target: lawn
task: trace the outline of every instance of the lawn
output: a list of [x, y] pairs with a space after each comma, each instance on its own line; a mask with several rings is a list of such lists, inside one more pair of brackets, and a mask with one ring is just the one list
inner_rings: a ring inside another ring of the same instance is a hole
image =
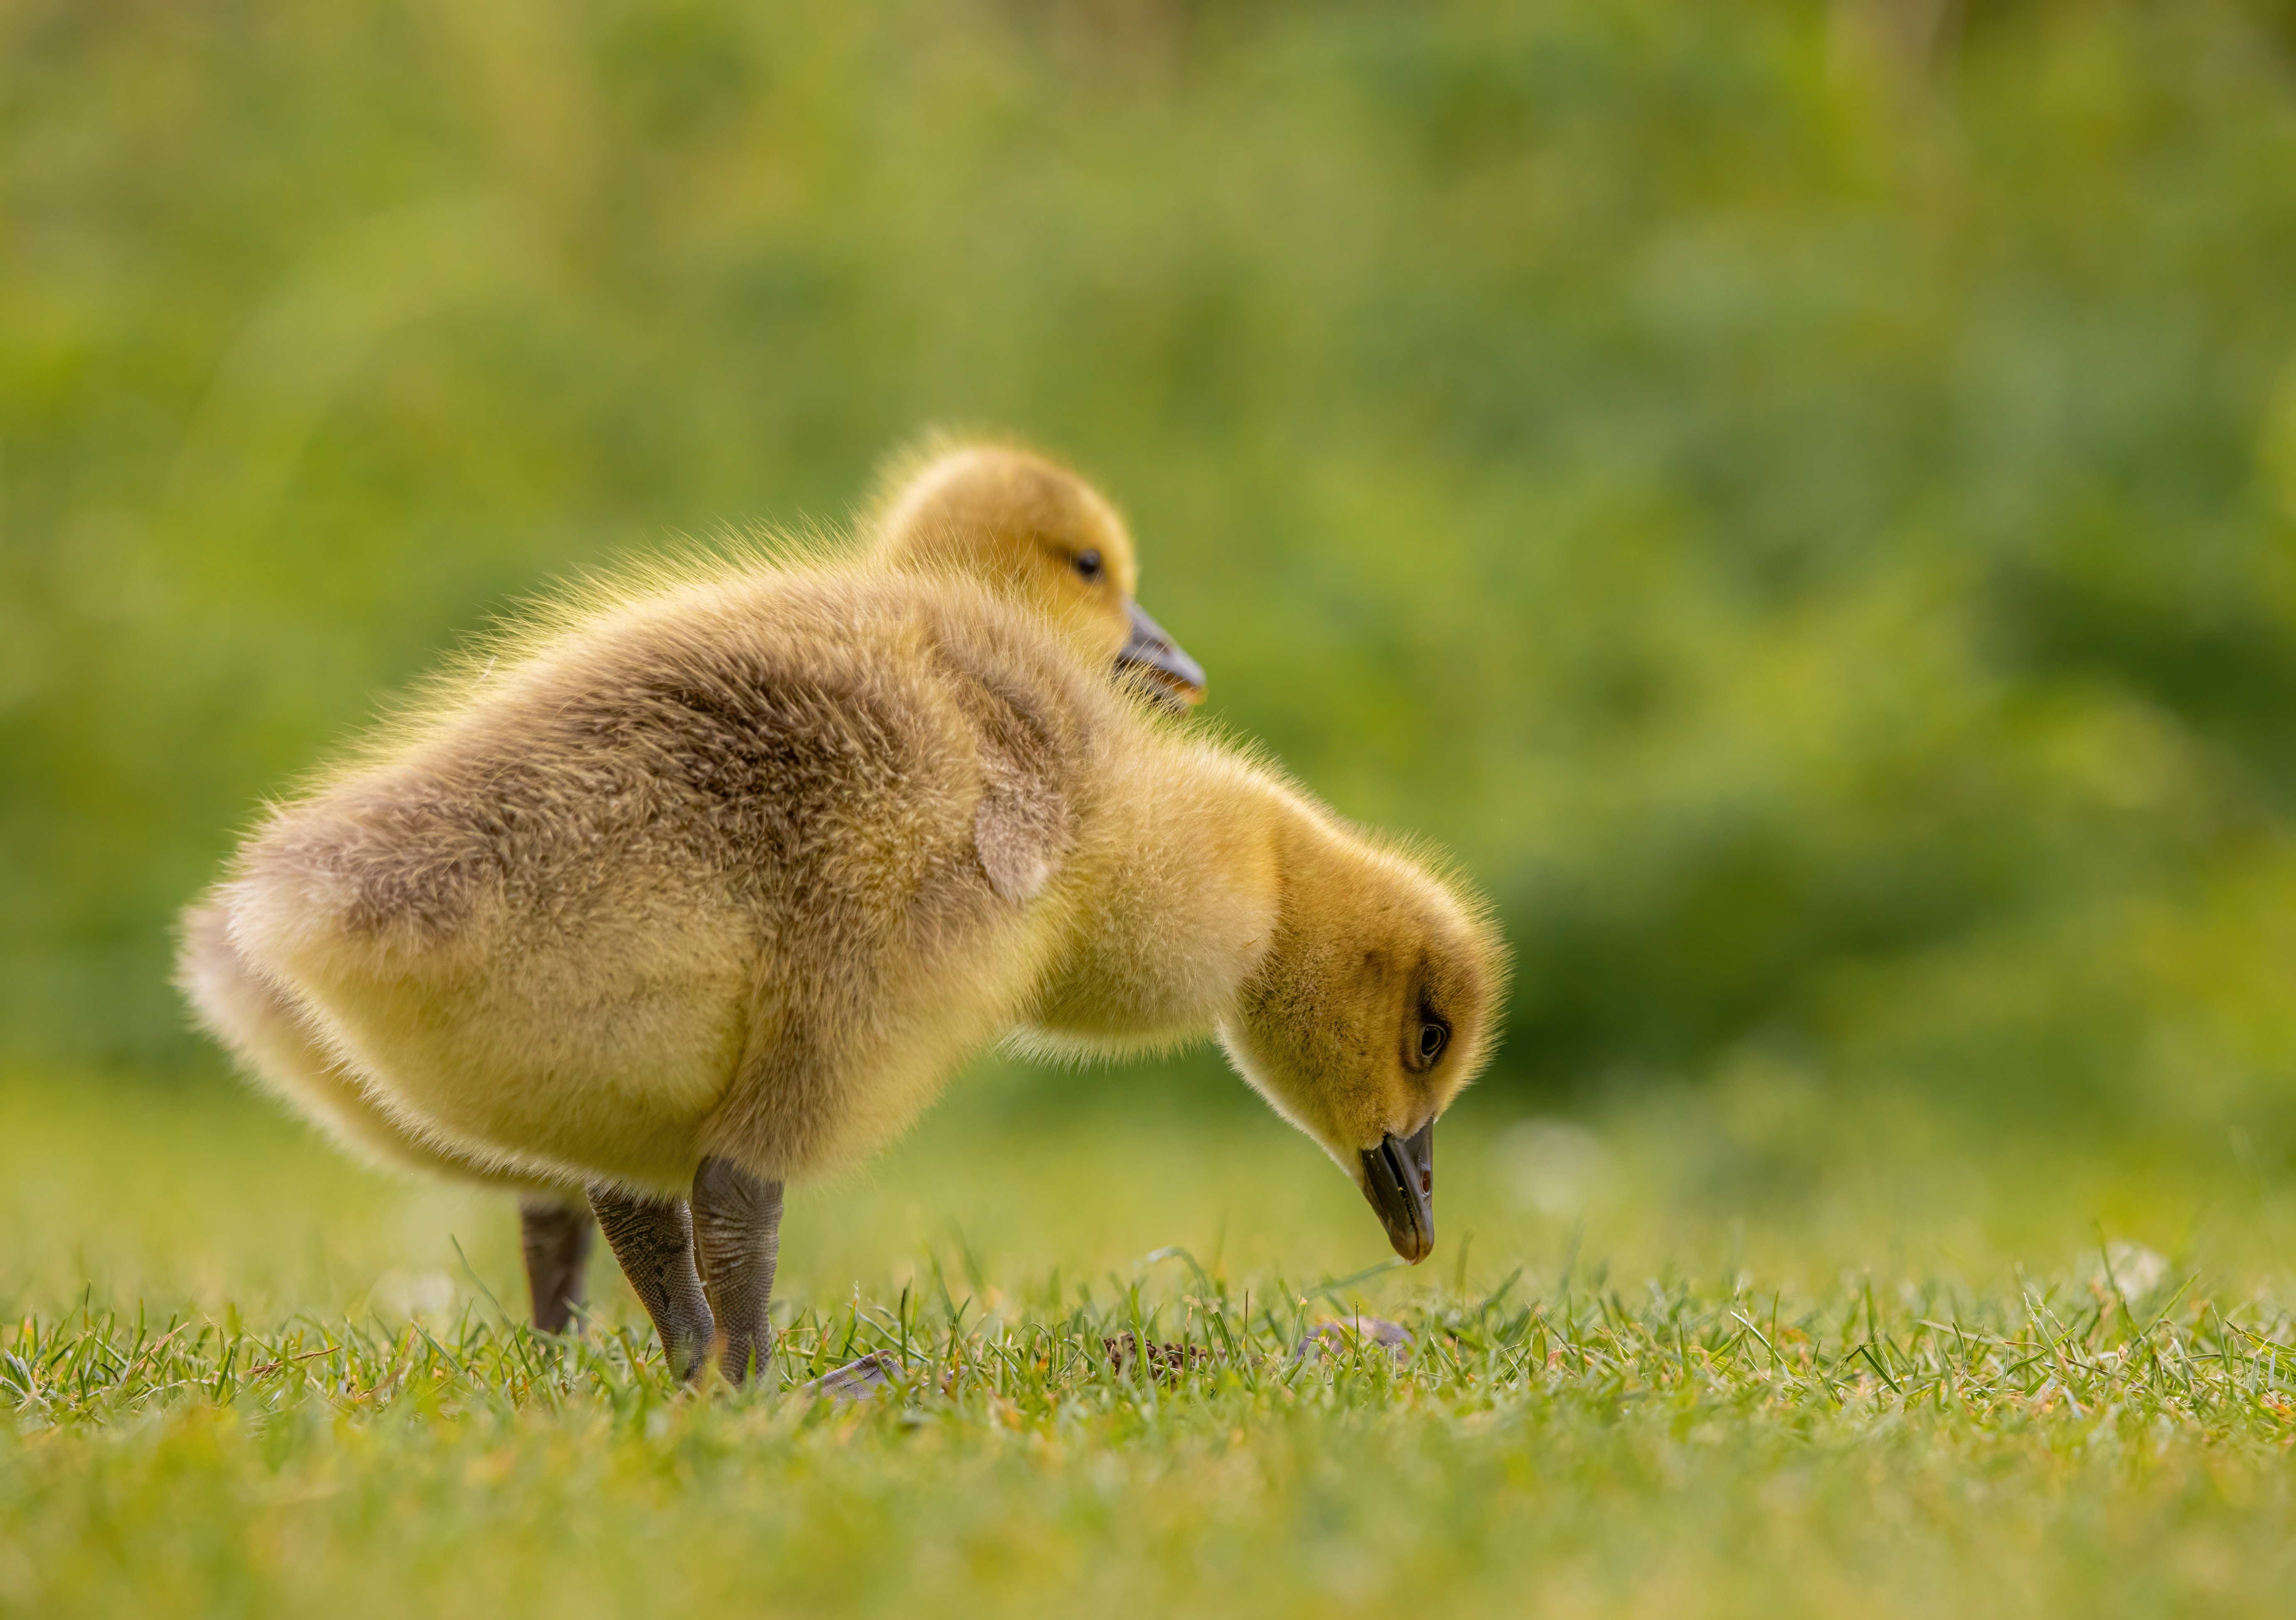
[[[872, 1174], [800, 1199], [788, 1224], [779, 1356], [758, 1389], [678, 1394], [607, 1263], [581, 1339], [543, 1339], [508, 1318], [519, 1280], [509, 1210], [479, 1195], [404, 1184], [361, 1170], [221, 1084], [168, 1091], [20, 1076], [1, 1093], [0, 1611], [30, 1614], [730, 1613], [1784, 1613], [2282, 1612], [2296, 1561], [2296, 1364], [2284, 1248], [2287, 1192], [2243, 1168], [2021, 1144], [1907, 1143], [1899, 1121], [1836, 1119], [1788, 1151], [1774, 1138], [1777, 1098], [1639, 1100], [1569, 1123], [1471, 1095], [1445, 1124], [1439, 1253], [1417, 1272], [1383, 1267], [1374, 1219], [1306, 1144], [1188, 1068], [1093, 1077], [986, 1071]], [[873, 1400], [839, 1403], [800, 1387], [847, 1357], [887, 1348], [907, 1375]], [[1317, 1321], [1361, 1311], [1407, 1327], [1408, 1355], [1331, 1336], [1300, 1352]], [[1185, 1347], [1160, 1366], [1124, 1355], [1125, 1334]]]

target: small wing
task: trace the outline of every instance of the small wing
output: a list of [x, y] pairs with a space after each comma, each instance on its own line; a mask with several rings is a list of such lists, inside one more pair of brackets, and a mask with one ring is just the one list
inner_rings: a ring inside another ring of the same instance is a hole
[[1052, 728], [1024, 700], [976, 680], [965, 683], [963, 704], [974, 727], [984, 790], [974, 817], [974, 840], [980, 864], [996, 894], [1017, 906], [1042, 893], [1072, 841], [1068, 765]]

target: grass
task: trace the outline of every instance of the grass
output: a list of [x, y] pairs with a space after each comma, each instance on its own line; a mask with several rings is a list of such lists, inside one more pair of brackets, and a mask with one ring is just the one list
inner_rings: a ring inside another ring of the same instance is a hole
[[[1120, 1612], [1368, 1610], [1435, 1598], [1443, 1612], [1530, 1596], [1635, 1610], [1694, 1593], [1816, 1609], [1860, 1591], [1866, 1613], [2079, 1600], [2132, 1611], [2179, 1593], [2268, 1603], [2288, 1574], [2295, 1379], [2285, 1315], [2197, 1297], [2188, 1278], [2155, 1304], [2077, 1283], [1982, 1297], [1939, 1288], [1884, 1299], [1868, 1286], [1794, 1302], [1696, 1286], [1570, 1288], [1532, 1300], [1507, 1289], [1410, 1311], [1418, 1351], [1400, 1367], [1374, 1347], [1299, 1358], [1302, 1301], [1253, 1305], [1201, 1278], [1161, 1308], [1039, 1297], [978, 1319], [960, 1302], [911, 1300], [799, 1321], [764, 1391], [685, 1400], [627, 1332], [563, 1345], [466, 1317], [454, 1327], [304, 1322], [256, 1334], [216, 1322], [138, 1323], [92, 1313], [17, 1329], [4, 1364], [20, 1424], [9, 1493], [39, 1568], [40, 1603], [120, 1608], [167, 1593], [193, 1612], [239, 1595], [290, 1609], [389, 1605], [412, 1587], [429, 1608], [617, 1612], [630, 1601], [731, 1603], [763, 1612], [1092, 1603]], [[857, 1347], [903, 1349], [916, 1373], [899, 1395], [843, 1410], [791, 1388]], [[1109, 1358], [1104, 1338], [1142, 1322], [1208, 1345], [1209, 1361], [1161, 1379]]]
[[[2285, 1199], [2270, 1182], [2229, 1197], [2211, 1167], [2136, 1166], [2082, 1188], [2030, 1143], [1940, 1174], [1918, 1145], [1870, 1174], [1847, 1126], [1826, 1145], [1883, 1212], [1947, 1185], [1990, 1214], [1960, 1229], [1942, 1211], [1847, 1240], [1890, 1262], [1841, 1269], [1825, 1202], [1748, 1207], [1734, 1223], [1660, 1125], [1673, 1105], [1524, 1128], [1472, 1110], [1447, 1124], [1446, 1211], [1462, 1223], [1434, 1268], [1379, 1270], [1373, 1223], [1310, 1150], [1268, 1121], [1180, 1087], [1163, 1114], [987, 1076], [871, 1176], [793, 1207], [779, 1353], [758, 1387], [689, 1398], [670, 1386], [633, 1304], [603, 1267], [589, 1333], [546, 1339], [508, 1320], [517, 1274], [507, 1212], [478, 1195], [408, 1188], [347, 1167], [252, 1100], [218, 1091], [0, 1086], [0, 1611], [53, 1614], [619, 1613], [704, 1605], [735, 1613], [1604, 1613], [2277, 1612], [2296, 1567], [2296, 1333], [2276, 1239]], [[1554, 1176], [1511, 1202], [1507, 1182], [1573, 1130], [1609, 1158], [1609, 1190], [1562, 1209]], [[853, 1405], [808, 1396], [801, 1385], [850, 1355], [888, 1347], [910, 1370], [892, 1392]], [[1367, 1308], [1413, 1330], [1406, 1359], [1360, 1343], [1299, 1353], [1318, 1319]], [[1128, 1334], [1203, 1351], [1151, 1368], [1111, 1351]], [[2169, 1258], [2074, 1210], [2115, 1203]], [[1196, 1240], [1187, 1252], [1127, 1247], [1157, 1226]]]

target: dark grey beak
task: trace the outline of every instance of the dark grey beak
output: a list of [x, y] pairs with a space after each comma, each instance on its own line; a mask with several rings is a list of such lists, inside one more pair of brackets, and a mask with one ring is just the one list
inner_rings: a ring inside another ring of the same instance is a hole
[[1379, 1215], [1397, 1254], [1414, 1264], [1424, 1259], [1433, 1248], [1432, 1189], [1432, 1120], [1407, 1140], [1389, 1134], [1378, 1149], [1363, 1151], [1365, 1196]]
[[1129, 604], [1130, 637], [1115, 659], [1119, 671], [1142, 670], [1151, 677], [1152, 691], [1168, 706], [1183, 711], [1203, 700], [1206, 683], [1205, 673], [1136, 602]]

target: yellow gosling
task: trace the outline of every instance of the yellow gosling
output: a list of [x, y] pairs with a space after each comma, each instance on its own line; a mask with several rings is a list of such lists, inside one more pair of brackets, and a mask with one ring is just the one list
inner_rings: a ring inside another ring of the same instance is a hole
[[1425, 864], [1349, 829], [1251, 760], [1172, 725], [1076, 659], [1073, 637], [988, 587], [877, 559], [853, 565], [721, 570], [570, 608], [464, 676], [304, 799], [274, 811], [214, 896], [231, 951], [297, 1008], [328, 1055], [407, 1133], [503, 1176], [582, 1183], [673, 1361], [692, 1374], [714, 1332], [727, 1376], [743, 1377], [764, 1350], [783, 1183], [865, 1156], [913, 1118], [969, 1054], [1009, 1035], [1056, 1052], [1137, 1050], [1217, 1033], [1246, 1078], [1356, 1179], [1406, 1259], [1432, 1248], [1432, 1121], [1487, 1057], [1504, 977], [1502, 952], [1481, 909]]

